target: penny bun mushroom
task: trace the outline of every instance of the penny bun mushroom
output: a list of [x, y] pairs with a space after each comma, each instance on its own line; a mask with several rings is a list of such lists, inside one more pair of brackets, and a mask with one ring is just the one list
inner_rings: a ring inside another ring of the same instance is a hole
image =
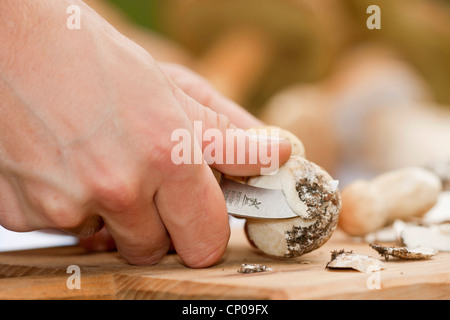
[[[338, 187], [338, 182], [319, 166], [305, 159], [301, 150], [295, 155], [297, 148], [293, 148], [294, 153], [286, 163], [274, 174], [250, 177], [245, 181], [249, 185], [264, 188], [282, 190], [289, 206], [299, 217], [284, 219], [259, 219], [247, 218], [245, 227], [247, 236], [250, 243], [266, 254], [277, 257], [296, 257], [312, 251], [323, 245], [331, 236], [336, 227], [341, 204], [340, 193]], [[294, 136], [282, 130], [280, 136], [289, 138], [293, 146], [302, 146], [301, 142]]]
[[342, 191], [342, 195], [343, 203], [339, 225], [344, 231], [353, 236], [364, 236], [379, 229], [391, 224], [396, 220], [407, 220], [416, 217], [423, 217], [430, 209], [434, 207], [438, 200], [442, 190], [442, 184], [440, 180], [434, 173], [420, 167], [409, 167], [383, 173], [375, 177], [371, 180], [357, 180], [346, 186]]

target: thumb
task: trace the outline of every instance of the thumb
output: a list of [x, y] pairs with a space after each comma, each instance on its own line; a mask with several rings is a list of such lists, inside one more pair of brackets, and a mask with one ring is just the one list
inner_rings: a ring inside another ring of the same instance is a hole
[[213, 168], [225, 174], [237, 176], [251, 176], [265, 174], [276, 170], [288, 160], [291, 154], [291, 144], [289, 140], [281, 137], [277, 129], [267, 129], [263, 128], [243, 130], [233, 125], [227, 115], [218, 113], [204, 106], [180, 91], [178, 97], [181, 104], [193, 125], [193, 130], [196, 137], [202, 150], [203, 159]]

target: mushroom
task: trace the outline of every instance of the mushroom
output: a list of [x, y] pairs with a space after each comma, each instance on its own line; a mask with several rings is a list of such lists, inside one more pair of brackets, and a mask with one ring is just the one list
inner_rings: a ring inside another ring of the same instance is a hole
[[438, 159], [429, 163], [426, 167], [440, 177], [442, 181], [443, 185], [443, 189], [446, 191], [450, 191], [450, 155], [448, 158], [444, 159]]
[[265, 266], [266, 265], [258, 264], [242, 264], [237, 271], [239, 273], [251, 273], [268, 271], [272, 271], [272, 269]]
[[382, 174], [369, 181], [363, 180], [357, 180], [345, 187], [342, 192], [342, 207], [339, 224], [342, 229], [351, 235], [356, 236], [364, 236], [393, 222], [397, 219], [403, 220], [414, 217], [421, 217], [437, 203], [440, 194], [442, 190], [442, 184], [440, 180], [436, 175], [429, 171], [420, 167], [411, 167], [393, 171]]
[[406, 260], [418, 260], [429, 259], [433, 256], [437, 254], [437, 251], [431, 248], [427, 247], [419, 247], [414, 249], [410, 249], [406, 247], [400, 247], [402, 248], [394, 247], [388, 247], [380, 245], [374, 244], [369, 245], [375, 250], [382, 256], [384, 257], [386, 261], [390, 258], [388, 257], [391, 256]]
[[280, 127], [293, 133], [302, 141], [308, 151], [308, 159], [319, 165], [329, 172], [332, 173], [336, 171], [338, 165], [339, 155], [339, 142], [335, 131], [331, 109], [331, 103], [330, 99], [324, 91], [319, 86], [299, 84], [285, 89], [273, 96], [263, 108], [259, 117], [265, 122]]
[[425, 216], [423, 217], [422, 222], [428, 224], [437, 224], [441, 223], [450, 222], [450, 191], [446, 190], [440, 194], [437, 202], [435, 206], [427, 212]]
[[338, 187], [338, 181], [334, 180], [327, 172], [317, 165], [303, 158], [302, 143], [294, 135], [281, 129], [281, 136], [288, 137], [293, 145], [299, 148], [293, 148], [294, 151], [290, 158], [275, 174], [271, 174], [247, 178], [245, 183], [256, 187], [282, 190], [288, 204], [298, 217], [286, 219], [259, 219], [247, 218], [245, 226], [246, 234], [250, 243], [268, 255], [278, 257], [296, 257], [317, 249], [325, 243], [331, 236], [337, 225], [341, 202], [340, 193]]
[[[273, 96], [263, 107], [259, 115], [264, 122], [290, 131], [302, 140], [308, 152], [308, 159], [323, 167], [331, 174], [350, 167], [353, 176], [356, 170], [380, 169], [381, 165], [386, 163], [392, 153], [404, 154], [404, 149], [397, 143], [395, 150], [389, 140], [384, 142], [386, 147], [380, 150], [367, 141], [369, 136], [382, 137], [388, 140], [390, 136], [379, 130], [368, 131], [374, 114], [383, 113], [387, 109], [410, 105], [412, 101], [426, 101], [431, 95], [424, 81], [411, 66], [398, 58], [396, 52], [387, 47], [372, 43], [348, 50], [338, 62], [333, 73], [318, 83], [312, 84], [299, 83], [285, 88]], [[389, 131], [391, 135], [395, 134], [402, 135], [394, 131], [397, 127], [402, 126], [402, 119], [398, 119]], [[404, 107], [401, 112], [408, 112], [408, 108]], [[409, 157], [410, 162], [418, 157]], [[416, 139], [411, 141], [418, 142], [423, 140]], [[346, 177], [352, 175], [344, 175], [343, 182]], [[396, 135], [392, 139], [397, 140]]]
[[[339, 139], [342, 158], [354, 171], [357, 166], [363, 165], [364, 169], [376, 172], [390, 171], [409, 166], [423, 166], [440, 159], [450, 159], [450, 148], [447, 142], [450, 138], [450, 115], [448, 99], [436, 99], [436, 84], [447, 89], [441, 93], [448, 95], [448, 84], [443, 87], [443, 80], [431, 84], [428, 72], [435, 68], [438, 74], [445, 74], [442, 64], [447, 64], [448, 59], [443, 59], [442, 52], [433, 52], [431, 60], [424, 54], [417, 54], [423, 50], [430, 53], [437, 48], [433, 45], [425, 46], [415, 40], [407, 44], [418, 45], [417, 50], [406, 50], [429, 64], [417, 70], [414, 59], [405, 59], [404, 50], [395, 50], [394, 46], [382, 46], [378, 44], [361, 45], [343, 55], [331, 77], [324, 83], [323, 90], [328, 93], [335, 108], [333, 117], [336, 128], [336, 135]], [[396, 8], [397, 13], [410, 20], [411, 15], [401, 11], [401, 1], [387, 5], [386, 10]], [[419, 12], [420, 8], [435, 11], [432, 4], [426, 9], [428, 1], [416, 1], [413, 11]], [[365, 11], [369, 1], [352, 1]], [[440, 43], [437, 37], [427, 36], [425, 41]], [[421, 36], [438, 31], [434, 30], [425, 33], [421, 30]], [[400, 37], [396, 43], [404, 42], [406, 38]], [[395, 37], [401, 34], [395, 27]], [[415, 33], [407, 32], [411, 37], [416, 38]], [[394, 19], [398, 15], [394, 14], [389, 19]], [[414, 29], [418, 26], [411, 24]]]
[[405, 224], [402, 230], [400, 235], [401, 241], [404, 245], [410, 248], [429, 247], [439, 251], [450, 252], [450, 223], [443, 223], [439, 224], [424, 225], [422, 226], [411, 224]]
[[369, 256], [353, 253], [352, 251], [348, 252], [342, 250], [338, 251], [331, 251], [331, 260], [327, 263], [326, 268], [333, 269], [353, 269], [365, 273], [371, 273], [375, 271], [379, 271], [384, 268], [383, 263], [379, 260], [375, 258]]

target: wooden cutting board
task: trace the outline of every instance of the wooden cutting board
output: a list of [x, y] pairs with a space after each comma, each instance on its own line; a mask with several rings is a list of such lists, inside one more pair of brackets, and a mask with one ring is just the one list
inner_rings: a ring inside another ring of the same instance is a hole
[[[284, 299], [450, 299], [450, 253], [440, 253], [429, 260], [417, 261], [404, 261], [393, 258], [386, 262], [364, 242], [355, 242], [338, 230], [322, 248], [298, 258], [292, 259], [272, 259], [261, 254], [250, 246], [241, 230], [235, 229], [232, 233], [228, 249], [221, 262], [212, 267], [198, 270], [185, 267], [176, 255], [167, 255], [158, 265], [147, 267], [131, 266], [124, 262], [116, 252], [88, 254], [80, 247], [64, 247], [0, 253], [0, 299]], [[369, 274], [351, 270], [332, 270], [324, 268], [329, 260], [331, 251], [342, 249], [379, 258], [384, 262], [384, 270]], [[262, 263], [273, 270], [267, 272], [244, 274], [236, 272], [242, 263]], [[81, 289], [69, 289], [66, 282], [73, 273], [67, 273], [67, 268], [71, 265], [79, 266]]]

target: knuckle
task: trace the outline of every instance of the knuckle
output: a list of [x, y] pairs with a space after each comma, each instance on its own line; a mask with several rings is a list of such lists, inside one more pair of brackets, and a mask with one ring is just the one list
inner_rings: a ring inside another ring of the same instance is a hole
[[228, 116], [222, 113], [216, 112], [206, 107], [201, 107], [201, 111], [202, 115], [201, 118], [202, 120], [203, 118], [206, 123], [206, 127], [210, 128], [214, 128], [218, 129], [223, 132], [227, 129], [233, 128], [232, 122], [231, 121]]
[[167, 163], [171, 158], [172, 151], [173, 145], [168, 142], [172, 142], [169, 140], [165, 141], [160, 141], [156, 143], [154, 143], [149, 153], [150, 160], [149, 162], [154, 165], [163, 165]]
[[230, 129], [232, 126], [231, 120], [225, 115], [220, 113], [216, 113], [216, 127], [221, 130], [225, 131], [226, 129]]
[[130, 209], [134, 207], [138, 197], [138, 192], [131, 180], [131, 179], [120, 178], [113, 175], [108, 175], [101, 178], [98, 177], [91, 183], [91, 187], [94, 199], [109, 211], [118, 212], [128, 211]]
[[39, 184], [28, 184], [26, 187], [26, 195], [33, 216], [39, 216], [43, 217], [37, 220], [41, 228], [57, 228], [61, 229], [72, 228], [82, 223], [84, 216], [84, 211], [79, 208], [77, 200], [78, 198], [74, 195], [70, 195], [69, 192]]
[[165, 176], [171, 176], [175, 175], [179, 173], [182, 167], [176, 164], [178, 162], [173, 159], [173, 155], [174, 149], [175, 144], [167, 143], [163, 142], [155, 144], [150, 151], [148, 161], [148, 165], [153, 172], [157, 172]]
[[44, 213], [48, 219], [50, 223], [51, 227], [55, 227], [59, 229], [69, 229], [74, 228], [81, 224], [84, 220], [84, 216], [81, 211], [76, 209], [74, 205], [69, 201], [65, 199], [61, 198], [57, 196], [46, 196], [41, 199], [41, 207]]

